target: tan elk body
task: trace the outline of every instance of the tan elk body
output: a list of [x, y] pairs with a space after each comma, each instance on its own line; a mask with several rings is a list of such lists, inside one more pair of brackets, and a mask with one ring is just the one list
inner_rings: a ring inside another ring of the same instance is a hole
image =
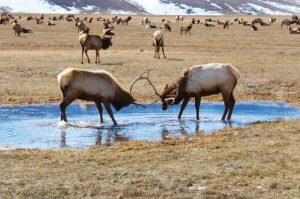
[[87, 101], [91, 101], [95, 102], [95, 103], [100, 115], [100, 122], [103, 122], [102, 112], [102, 108], [101, 103], [103, 103], [115, 126], [117, 123], [114, 118], [113, 113], [110, 107], [111, 103], [117, 111], [131, 104], [136, 104], [134, 99], [129, 92], [125, 91], [120, 85], [116, 79], [109, 73], [103, 70], [93, 71], [71, 68], [65, 70], [58, 75], [57, 80], [60, 86], [63, 96], [63, 100], [60, 105], [61, 113], [61, 120], [67, 121], [65, 113], [65, 108], [75, 100], [79, 99]]

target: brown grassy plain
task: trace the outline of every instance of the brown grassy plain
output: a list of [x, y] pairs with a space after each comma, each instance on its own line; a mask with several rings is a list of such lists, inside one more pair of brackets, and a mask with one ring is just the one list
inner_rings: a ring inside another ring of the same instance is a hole
[[[300, 198], [300, 155], [299, 151], [300, 131], [300, 119], [296, 120], [254, 124], [244, 129], [226, 129], [211, 135], [203, 135], [200, 131], [192, 141], [182, 140], [170, 140], [158, 142], [121, 142], [111, 146], [100, 146], [87, 150], [61, 150], [55, 151], [21, 150], [0, 151], [0, 198], [188, 198]], [[288, 29], [281, 29], [279, 23], [284, 17], [279, 17], [272, 27], [260, 27], [258, 32], [251, 31], [249, 27], [235, 24], [225, 31], [220, 25], [213, 28], [206, 28], [202, 25], [195, 25], [191, 31], [192, 35], [180, 35], [178, 29], [181, 23], [174, 23], [174, 17], [163, 17], [171, 20], [173, 31], [165, 34], [165, 48], [167, 59], [154, 60], [151, 36], [154, 30], [148, 30], [138, 23], [143, 16], [135, 16], [128, 26], [117, 26], [112, 48], [100, 52], [101, 64], [87, 64], [86, 57], [83, 65], [80, 64], [81, 52], [78, 40], [77, 30], [73, 23], [57, 22], [57, 26], [37, 25], [32, 21], [20, 21], [25, 27], [33, 28], [34, 34], [26, 34], [22, 37], [15, 37], [10, 26], [1, 26], [0, 43], [0, 104], [47, 103], [60, 101], [61, 96], [56, 79], [57, 74], [65, 68], [74, 67], [89, 69], [104, 69], [110, 71], [127, 89], [132, 80], [148, 68], [152, 68], [151, 77], [159, 90], [167, 83], [175, 79], [182, 69], [193, 64], [213, 62], [222, 62], [231, 63], [238, 68], [242, 76], [235, 90], [236, 100], [280, 100], [300, 106], [300, 35], [289, 35]], [[153, 90], [140, 83], [133, 94], [141, 100], [149, 100]], [[93, 32], [101, 35], [102, 25], [95, 21], [90, 26]], [[150, 16], [150, 20], [159, 25], [162, 16]], [[222, 20], [227, 19], [232, 21], [236, 16], [211, 17]], [[220, 96], [212, 96], [202, 100], [221, 100]], [[91, 50], [89, 53], [92, 63], [95, 58], [95, 53]], [[254, 17], [238, 16], [250, 21]], [[192, 19], [187, 17], [184, 24]], [[270, 17], [260, 16], [265, 20]], [[202, 16], [195, 18], [206, 19]]]

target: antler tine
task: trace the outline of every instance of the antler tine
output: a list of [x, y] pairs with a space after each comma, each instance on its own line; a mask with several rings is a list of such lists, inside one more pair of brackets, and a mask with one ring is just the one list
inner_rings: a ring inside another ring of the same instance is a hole
[[[143, 72], [139, 77], [140, 78], [138, 78], [131, 83], [130, 92], [131, 94], [133, 86], [138, 80], [142, 80], [143, 79], [147, 80], [149, 84], [153, 89], [155, 93], [155, 95], [159, 97], [160, 95], [157, 91], [155, 87], [149, 78], [149, 76], [151, 69], [148, 69], [147, 72]], [[143, 76], [143, 75], [147, 73], [147, 76]]]

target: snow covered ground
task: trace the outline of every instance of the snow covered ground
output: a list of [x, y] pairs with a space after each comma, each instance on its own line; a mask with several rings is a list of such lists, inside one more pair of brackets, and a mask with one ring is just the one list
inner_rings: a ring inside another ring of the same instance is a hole
[[4, 7], [10, 9], [7, 11], [14, 12], [18, 12], [23, 13], [21, 12], [28, 13], [77, 13], [80, 11], [79, 10], [73, 7], [68, 8], [68, 10], [62, 7], [57, 5], [53, 5], [44, 0], [0, 0], [0, 7]]
[[[269, 0], [251, 0], [247, 3], [241, 4], [237, 7], [230, 6], [230, 1], [226, 3], [216, 0], [206, 0], [214, 9], [210, 10], [203, 8], [189, 6], [184, 4], [166, 3], [161, 0], [123, 0], [132, 4], [144, 13], [160, 15], [185, 15], [189, 14], [200, 15], [220, 15], [224, 13], [244, 13], [256, 15], [257, 14], [285, 15], [290, 14], [300, 14], [300, 0], [280, 0], [282, 2]], [[4, 8], [12, 12], [42, 13], [84, 13], [95, 12], [97, 10], [97, 2], [93, 5], [87, 5], [83, 7], [76, 7], [76, 3], [85, 0], [74, 0], [73, 2], [74, 7], [68, 7], [64, 5], [56, 5], [50, 2], [52, 0], [0, 0], [0, 8]], [[105, 11], [115, 14], [134, 14], [131, 10], [121, 10], [112, 8]], [[265, 7], [262, 6], [264, 3]]]

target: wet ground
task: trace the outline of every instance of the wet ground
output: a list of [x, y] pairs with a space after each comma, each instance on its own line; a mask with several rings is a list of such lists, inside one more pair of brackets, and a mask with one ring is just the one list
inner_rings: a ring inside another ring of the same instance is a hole
[[58, 104], [46, 105], [12, 106], [0, 106], [0, 148], [4, 149], [17, 148], [29, 148], [54, 149], [66, 147], [71, 148], [84, 148], [99, 144], [113, 144], [114, 141], [139, 140], [143, 140], [156, 141], [164, 139], [185, 138], [190, 138], [196, 133], [210, 133], [225, 127], [243, 127], [249, 124], [260, 121], [271, 121], [279, 119], [285, 119], [300, 118], [300, 108], [291, 107], [286, 104], [278, 102], [244, 102], [236, 104], [231, 122], [223, 122], [220, 120], [224, 108], [223, 103], [202, 103], [200, 111], [200, 121], [195, 120], [195, 111], [193, 103], [188, 105], [183, 115], [182, 120], [178, 121], [177, 116], [180, 106], [172, 106], [166, 111], [160, 110], [160, 105], [153, 105], [145, 109], [132, 106], [123, 109], [119, 112], [115, 113], [115, 117], [119, 125], [113, 126], [110, 118], [104, 110], [104, 117], [105, 123], [99, 125], [99, 114], [95, 107], [91, 107], [87, 109], [82, 109], [77, 103], [69, 106], [66, 113], [69, 123], [60, 122], [60, 113]]

